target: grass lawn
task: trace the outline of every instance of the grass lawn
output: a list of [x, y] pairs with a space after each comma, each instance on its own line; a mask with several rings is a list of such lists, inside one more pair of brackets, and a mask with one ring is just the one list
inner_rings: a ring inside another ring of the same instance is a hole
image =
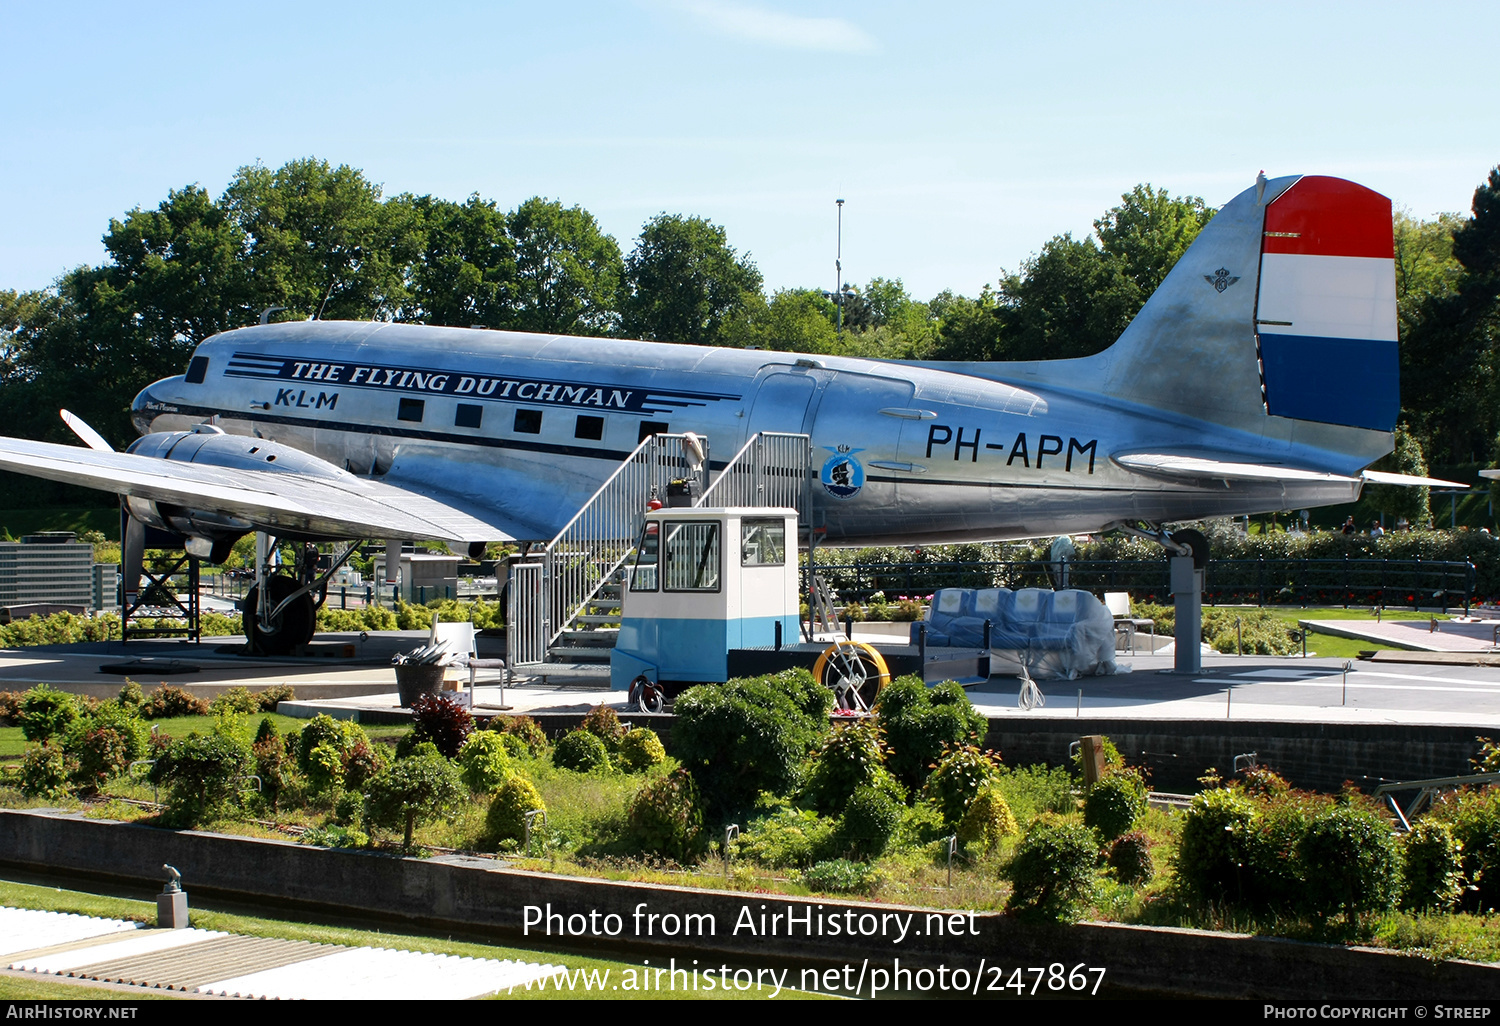
[[[366, 946], [477, 958], [503, 959], [564, 965], [570, 970], [608, 971], [610, 980], [620, 980], [625, 972], [640, 969], [642, 963], [612, 960], [505, 946], [447, 936], [384, 931], [325, 916], [308, 915], [296, 918], [250, 911], [242, 907], [194, 897], [190, 917], [194, 927], [246, 935], [362, 947]], [[155, 923], [156, 902], [106, 893], [84, 891], [0, 879], [0, 905]], [[46, 978], [22, 978], [0, 975], [0, 998], [23, 999], [39, 997], [73, 999], [134, 1000], [136, 995], [111, 988], [94, 988], [85, 995], [73, 986], [49, 983]], [[494, 995], [498, 998], [544, 999], [701, 998], [754, 998], [754, 992], [697, 991], [693, 992], [605, 990], [554, 991], [541, 989]], [[783, 996], [810, 997], [822, 996], [786, 989]], [[143, 996], [160, 992], [142, 991]]]

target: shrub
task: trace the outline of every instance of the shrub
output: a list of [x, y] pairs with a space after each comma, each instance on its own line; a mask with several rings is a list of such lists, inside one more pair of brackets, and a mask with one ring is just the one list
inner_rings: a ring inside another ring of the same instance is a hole
[[1450, 824], [1431, 817], [1425, 817], [1417, 822], [1402, 840], [1404, 867], [1400, 907], [1415, 912], [1433, 911], [1443, 913], [1453, 910], [1462, 892], [1463, 884], [1461, 849]]
[[890, 750], [887, 766], [908, 788], [915, 789], [922, 784], [930, 768], [941, 756], [946, 746], [980, 743], [987, 728], [986, 718], [974, 709], [962, 687], [951, 681], [930, 689], [916, 676], [906, 676], [898, 679], [882, 691], [874, 704]]
[[501, 735], [488, 731], [477, 731], [469, 736], [459, 754], [460, 778], [470, 791], [477, 794], [486, 794], [498, 788], [513, 772], [509, 755]]
[[840, 847], [859, 858], [874, 858], [884, 853], [903, 818], [905, 807], [889, 788], [862, 786], [855, 791], [848, 801], [838, 831]]
[[970, 803], [984, 786], [992, 781], [996, 775], [998, 760], [993, 752], [983, 752], [970, 743], [947, 748], [923, 788], [923, 798], [940, 811], [946, 824], [955, 827], [960, 823]]
[[531, 755], [530, 750], [524, 740], [515, 734], [507, 733], [497, 733], [503, 743], [508, 755], [514, 758], [523, 758]]
[[706, 808], [716, 813], [749, 808], [761, 791], [787, 795], [799, 783], [801, 763], [827, 728], [827, 717], [833, 701], [832, 691], [817, 684], [806, 670], [793, 670], [758, 678], [732, 680], [724, 684], [699, 686], [684, 691], [675, 704], [676, 721], [671, 735], [674, 751], [694, 776]]
[[1179, 884], [1189, 896], [1207, 901], [1219, 901], [1243, 896], [1241, 869], [1245, 853], [1245, 837], [1250, 831], [1256, 808], [1250, 799], [1232, 789], [1220, 788], [1203, 792], [1194, 797], [1181, 829], [1175, 868]]
[[525, 838], [525, 814], [534, 811], [545, 811], [545, 805], [534, 784], [524, 776], [516, 774], [508, 778], [494, 794], [486, 818], [487, 832], [491, 840], [496, 842], [508, 839], [519, 841]]
[[1002, 838], [1018, 832], [1019, 827], [1008, 803], [992, 781], [980, 789], [967, 808], [958, 824], [956, 832], [959, 840], [967, 845], [973, 845], [985, 851], [991, 850], [998, 845]]
[[416, 820], [436, 818], [458, 804], [466, 795], [454, 766], [440, 755], [425, 753], [408, 759], [399, 760], [376, 775], [365, 787], [365, 818], [368, 823], [386, 827], [404, 826], [403, 848], [411, 848]]
[[474, 729], [473, 717], [468, 710], [451, 699], [431, 694], [423, 694], [414, 699], [411, 706], [414, 724], [414, 733], [419, 740], [431, 741], [445, 757], [451, 759], [457, 756], [467, 738]]
[[1461, 856], [1466, 880], [1475, 890], [1465, 900], [1465, 908], [1473, 907], [1480, 911], [1488, 911], [1500, 907], [1500, 789], [1489, 787], [1481, 790], [1461, 792], [1444, 813], [1451, 820], [1453, 832], [1461, 847]]
[[647, 782], [636, 795], [630, 806], [629, 817], [630, 828], [644, 851], [659, 853], [682, 862], [688, 861], [699, 849], [703, 839], [703, 820], [698, 791], [693, 776], [683, 769], [678, 770]]
[[[274, 726], [269, 734], [258, 734], [251, 748], [255, 766], [255, 772], [262, 780], [261, 794], [273, 811], [277, 808], [280, 796], [290, 782], [294, 763], [288, 754], [283, 740], [274, 733]], [[269, 719], [262, 722], [262, 728], [269, 724]]]
[[1106, 861], [1115, 872], [1120, 882], [1128, 885], [1137, 886], [1148, 882], [1154, 874], [1154, 863], [1149, 841], [1145, 834], [1138, 831], [1132, 831], [1117, 838], [1110, 847]]
[[1085, 826], [1057, 821], [1045, 816], [1034, 824], [1023, 839], [1005, 873], [1014, 888], [1005, 910], [1021, 917], [1057, 921], [1075, 921], [1093, 900], [1097, 892], [1097, 867], [1099, 863], [1099, 851], [1094, 832]]
[[665, 749], [658, 735], [650, 729], [637, 727], [625, 733], [620, 743], [619, 754], [621, 764], [627, 771], [638, 772], [663, 762], [666, 756]]
[[738, 841], [737, 851], [744, 857], [769, 868], [803, 867], [809, 865], [832, 850], [837, 823], [818, 815], [815, 811], [787, 808], [770, 815], [751, 821]]
[[1297, 847], [1297, 856], [1302, 864], [1307, 903], [1315, 913], [1328, 914], [1338, 911], [1354, 914], [1387, 910], [1396, 902], [1400, 881], [1400, 853], [1389, 825], [1378, 815], [1352, 806], [1338, 805], [1312, 820]]
[[1129, 831], [1147, 808], [1146, 785], [1137, 772], [1125, 771], [1109, 774], [1094, 784], [1085, 795], [1083, 804], [1085, 825], [1096, 829], [1104, 841], [1111, 841]]
[[78, 700], [71, 694], [40, 684], [27, 691], [20, 701], [19, 720], [24, 737], [30, 741], [44, 742], [56, 736], [60, 737], [81, 717]]
[[545, 732], [535, 720], [528, 716], [496, 717], [490, 722], [490, 729], [498, 729], [507, 735], [515, 737], [524, 743], [527, 753], [534, 758], [542, 754], [548, 749], [548, 741]]
[[146, 719], [158, 719], [207, 714], [209, 710], [209, 703], [194, 696], [185, 690], [171, 685], [162, 684], [150, 693], [141, 708], [141, 716]]
[[362, 740], [368, 746], [368, 738], [357, 724], [351, 720], [335, 720], [326, 714], [319, 714], [311, 719], [300, 731], [297, 747], [297, 761], [299, 770], [311, 777], [315, 771], [312, 766], [312, 753], [321, 745], [329, 745], [336, 753], [341, 768], [345, 756]]
[[77, 770], [76, 760], [72, 760], [57, 746], [45, 742], [27, 748], [22, 761], [20, 779], [20, 789], [25, 796], [39, 798], [54, 798], [67, 795], [70, 782]]
[[1290, 786], [1284, 778], [1264, 767], [1256, 767], [1246, 771], [1240, 782], [1239, 788], [1243, 793], [1252, 797], [1270, 800], [1278, 799], [1290, 793]]
[[1073, 780], [1065, 767], [1038, 765], [1026, 767], [1011, 767], [1000, 765], [991, 784], [1005, 799], [1019, 823], [1028, 823], [1045, 812], [1066, 813], [1076, 810], [1077, 804], [1072, 792]]
[[279, 703], [283, 701], [293, 701], [295, 697], [295, 691], [291, 685], [280, 684], [268, 687], [253, 695], [259, 707], [248, 711], [275, 712]]
[[262, 718], [255, 735], [253, 743], [258, 744], [270, 740], [281, 740], [274, 722], [269, 716]]
[[95, 791], [110, 778], [123, 772], [129, 763], [130, 740], [120, 728], [113, 725], [91, 723], [74, 738], [70, 738], [67, 752], [77, 760], [75, 778], [86, 793]]
[[118, 694], [118, 703], [125, 708], [139, 710], [145, 701], [145, 693], [139, 684], [127, 677]]
[[870, 865], [843, 859], [833, 859], [816, 863], [802, 874], [803, 882], [809, 889], [830, 893], [846, 893], [869, 892], [881, 878], [882, 874]]
[[240, 780], [249, 772], [252, 761], [250, 749], [223, 733], [199, 734], [195, 732], [171, 743], [152, 768], [151, 782], [168, 787], [168, 814], [172, 820], [185, 825], [191, 825], [211, 817], [226, 814], [232, 809], [238, 796]]
[[385, 761], [367, 739], [361, 736], [356, 738], [352, 746], [343, 752], [342, 765], [343, 786], [352, 791], [362, 791], [365, 785], [385, 767]]
[[261, 711], [260, 701], [241, 685], [223, 691], [210, 702], [209, 711], [214, 714], [228, 712], [248, 715]]
[[559, 767], [585, 773], [608, 768], [610, 764], [607, 750], [603, 741], [591, 732], [580, 729], [566, 734], [556, 745], [553, 755], [553, 764]]
[[877, 721], [866, 720], [836, 726], [825, 738], [813, 757], [812, 766], [800, 794], [801, 803], [825, 813], [835, 813], [843, 809], [857, 788], [873, 785], [884, 770], [885, 754]]
[[610, 753], [617, 751], [622, 738], [626, 731], [614, 709], [601, 703], [590, 710], [582, 720], [581, 729], [594, 735], [602, 741]]

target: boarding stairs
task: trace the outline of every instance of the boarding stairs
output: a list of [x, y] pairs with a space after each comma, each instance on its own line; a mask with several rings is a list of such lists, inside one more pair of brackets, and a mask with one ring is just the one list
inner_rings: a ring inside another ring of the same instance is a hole
[[549, 544], [516, 558], [511, 567], [507, 616], [509, 663], [514, 670], [540, 672], [543, 666], [605, 666], [618, 634], [625, 563], [632, 554], [651, 499], [679, 505], [791, 507], [804, 517], [810, 505], [811, 467], [810, 439], [807, 435], [763, 431], [752, 437], [716, 475], [711, 474], [708, 439], [684, 434], [653, 435], [642, 442]]

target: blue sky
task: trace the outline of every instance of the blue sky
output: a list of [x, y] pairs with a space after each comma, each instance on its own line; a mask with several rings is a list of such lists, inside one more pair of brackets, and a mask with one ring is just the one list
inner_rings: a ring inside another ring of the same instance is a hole
[[75, 264], [101, 262], [107, 221], [192, 182], [218, 195], [239, 166], [312, 156], [360, 168], [389, 195], [407, 191], [460, 199], [476, 192], [507, 209], [536, 194], [587, 207], [627, 252], [643, 221], [661, 211], [703, 216], [726, 227], [731, 244], [757, 261], [769, 288], [833, 285], [835, 198], [843, 197], [846, 278], [900, 277], [919, 299], [948, 287], [971, 296], [1061, 232], [1087, 233], [1093, 220], [1139, 181], [1220, 204], [1266, 172], [1337, 174], [1373, 187], [1419, 216], [1469, 208], [1473, 190], [1500, 158], [1500, 125], [1490, 81], [1493, 8], [1482, 4], [789, 3], [778, 0], [580, 0], [550, 3], [5, 4], [0, 86], [0, 288], [42, 288]]

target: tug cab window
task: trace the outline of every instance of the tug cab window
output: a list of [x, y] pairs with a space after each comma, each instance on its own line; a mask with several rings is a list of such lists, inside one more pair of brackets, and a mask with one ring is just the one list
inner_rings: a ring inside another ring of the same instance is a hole
[[204, 382], [210, 358], [202, 356], [194, 356], [190, 361], [184, 378], [186, 384], [200, 384]]
[[403, 398], [399, 400], [398, 421], [420, 423], [424, 417], [425, 400]]
[[604, 418], [599, 416], [585, 415], [578, 415], [575, 430], [575, 438], [587, 440], [602, 440]]
[[469, 404], [458, 404], [456, 409], [455, 422], [456, 427], [477, 428], [481, 427], [483, 411], [483, 406]]
[[540, 434], [542, 420], [542, 412], [538, 410], [518, 409], [515, 414], [513, 429], [516, 433]]
[[659, 521], [649, 519], [645, 524], [636, 548], [636, 557], [631, 569], [629, 587], [632, 592], [655, 592], [658, 588]]
[[720, 586], [720, 524], [716, 522], [671, 523], [666, 529], [663, 587], [667, 591], [718, 591]]
[[785, 562], [785, 521], [780, 518], [748, 518], [742, 521], [742, 566], [782, 566]]

